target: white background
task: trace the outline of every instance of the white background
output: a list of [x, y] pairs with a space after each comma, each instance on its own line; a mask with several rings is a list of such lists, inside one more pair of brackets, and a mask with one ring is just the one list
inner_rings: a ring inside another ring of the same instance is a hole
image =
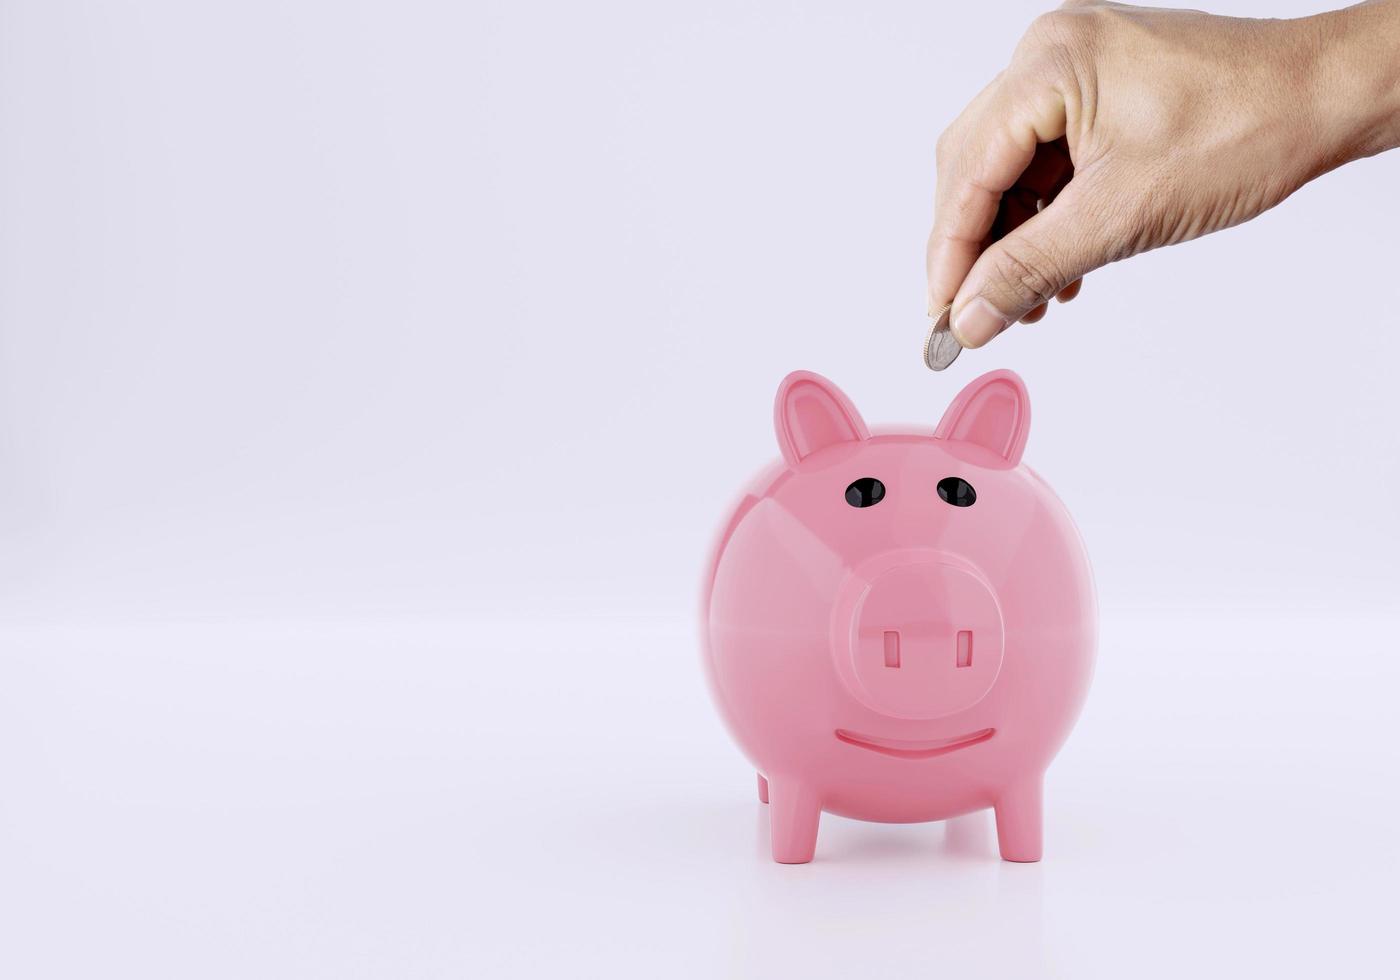
[[[1331, 173], [1250, 225], [1095, 273], [1080, 300], [933, 375], [922, 368], [923, 268], [937, 133], [1003, 64], [1038, 3], [22, 3], [5, 0], [0, 28], [0, 974], [27, 977], [806, 975], [1168, 976], [1227, 967], [1305, 972], [1387, 956], [1397, 851], [1400, 655], [1400, 462], [1394, 153]], [[1051, 774], [1046, 863], [1002, 866], [979, 817], [945, 829], [825, 821], [815, 864], [772, 866], [751, 775], [706, 705], [693, 633], [698, 580], [710, 536], [743, 479], [775, 455], [770, 400], [781, 375], [800, 366], [832, 376], [874, 422], [934, 422], [962, 383], [997, 366], [1023, 373], [1036, 411], [1027, 456], [1075, 513], [1095, 563], [1105, 622], [1098, 680], [1083, 721]], [[1317, 6], [1233, 2], [1219, 11], [1284, 17]]]

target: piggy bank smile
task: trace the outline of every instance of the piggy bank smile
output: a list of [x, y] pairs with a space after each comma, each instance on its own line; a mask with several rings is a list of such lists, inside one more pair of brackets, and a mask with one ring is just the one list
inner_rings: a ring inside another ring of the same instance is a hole
[[1082, 704], [1092, 669], [1097, 615], [1087, 555], [1068, 513], [1047, 485], [1021, 461], [1031, 422], [1029, 398], [1019, 376], [999, 370], [972, 381], [954, 400], [935, 429], [904, 427], [872, 432], [846, 395], [821, 376], [799, 371], [785, 378], [775, 399], [774, 424], [782, 460], [758, 474], [720, 533], [706, 581], [703, 624], [707, 673], [721, 716], [759, 773], [760, 797], [770, 805], [773, 857], [783, 863], [804, 863], [814, 855], [820, 812], [889, 823], [940, 820], [984, 808], [995, 810], [1003, 858], [1031, 862], [1041, 857], [1041, 788], [1044, 771], [1068, 735]]
[[930, 758], [983, 742], [995, 736], [995, 729], [989, 728], [951, 738], [927, 740], [904, 740], [865, 735], [842, 729], [835, 730], [835, 737], [842, 742], [895, 758], [914, 759]]

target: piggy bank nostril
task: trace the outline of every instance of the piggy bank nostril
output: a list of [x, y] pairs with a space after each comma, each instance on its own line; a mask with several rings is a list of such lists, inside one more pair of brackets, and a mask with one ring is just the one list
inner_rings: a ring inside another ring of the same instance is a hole
[[[899, 630], [884, 630], [882, 634], [884, 659], [884, 666], [888, 668], [898, 668], [902, 666], [901, 642], [901, 634]], [[955, 665], [958, 669], [971, 667], [973, 662], [973, 635], [971, 630], [958, 630], [955, 639]]]
[[883, 635], [884, 647], [884, 662], [886, 667], [898, 668], [901, 664], [900, 643], [900, 635], [898, 631], [885, 631]]
[[972, 667], [972, 632], [968, 630], [958, 631], [956, 643], [956, 667], [961, 668]]

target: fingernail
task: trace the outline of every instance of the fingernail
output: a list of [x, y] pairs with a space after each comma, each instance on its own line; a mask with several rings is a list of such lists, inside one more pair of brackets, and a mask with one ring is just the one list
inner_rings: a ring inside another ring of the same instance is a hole
[[1005, 329], [1010, 321], [984, 298], [978, 297], [970, 302], [959, 311], [950, 325], [950, 329], [961, 346], [972, 349], [981, 347]]

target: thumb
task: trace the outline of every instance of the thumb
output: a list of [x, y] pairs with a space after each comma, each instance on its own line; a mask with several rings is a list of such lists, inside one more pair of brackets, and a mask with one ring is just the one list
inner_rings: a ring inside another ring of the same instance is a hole
[[965, 348], [980, 348], [1010, 325], [1088, 273], [1113, 259], [1115, 236], [1108, 224], [1099, 220], [1085, 205], [1084, 187], [1072, 180], [1050, 205], [983, 251], [965, 278], [952, 304], [951, 328], [956, 339]]

